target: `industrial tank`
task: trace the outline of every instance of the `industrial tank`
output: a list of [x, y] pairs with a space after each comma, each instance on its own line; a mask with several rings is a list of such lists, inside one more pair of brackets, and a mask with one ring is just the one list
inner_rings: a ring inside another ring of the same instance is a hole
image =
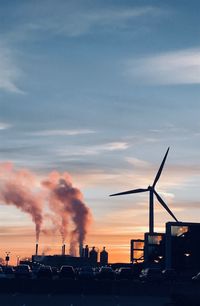
[[92, 249], [89, 253], [89, 256], [90, 262], [92, 265], [96, 265], [97, 263], [98, 257], [98, 253], [95, 249], [95, 247], [92, 247]]
[[105, 247], [103, 247], [103, 249], [100, 253], [100, 265], [103, 266], [107, 265], [108, 263], [108, 253], [105, 249]]

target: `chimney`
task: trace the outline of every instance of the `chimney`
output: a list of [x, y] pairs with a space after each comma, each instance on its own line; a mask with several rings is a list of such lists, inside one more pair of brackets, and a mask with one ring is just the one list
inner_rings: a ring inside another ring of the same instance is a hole
[[84, 249], [83, 248], [83, 244], [80, 243], [79, 248], [79, 256], [82, 257], [83, 257], [83, 253]]
[[85, 247], [84, 257], [87, 258], [89, 257], [89, 248], [87, 244]]
[[38, 243], [36, 243], [35, 255], [37, 256], [38, 254]]
[[62, 254], [64, 257], [65, 253], [65, 244], [63, 244], [62, 247]]

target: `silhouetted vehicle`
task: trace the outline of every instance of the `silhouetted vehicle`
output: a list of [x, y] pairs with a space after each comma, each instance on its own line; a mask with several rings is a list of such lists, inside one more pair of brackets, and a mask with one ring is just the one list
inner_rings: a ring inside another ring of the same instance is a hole
[[175, 270], [173, 269], [165, 269], [167, 270], [163, 270], [162, 273], [163, 279], [169, 281], [173, 281], [177, 279], [177, 274]]
[[99, 267], [95, 267], [93, 268], [94, 274], [97, 274], [100, 270], [100, 268]]
[[104, 279], [114, 280], [115, 278], [115, 274], [111, 267], [101, 267], [99, 272], [96, 273], [96, 278], [100, 280], [106, 280]]
[[15, 278], [31, 278], [32, 275], [31, 270], [29, 265], [21, 264], [19, 265], [15, 268]]
[[59, 274], [59, 278], [62, 279], [75, 279], [75, 272], [73, 267], [71, 266], [70, 266], [65, 265], [61, 267]]
[[123, 267], [119, 268], [116, 272], [116, 279], [119, 280], [126, 279], [130, 280], [133, 279], [133, 272], [131, 268], [127, 267]]
[[6, 278], [6, 276], [1, 266], [0, 268], [0, 279]]
[[200, 272], [198, 273], [194, 276], [192, 278], [192, 282], [198, 282], [199, 284], [200, 280]]
[[83, 280], [94, 279], [94, 272], [92, 268], [90, 267], [83, 267], [79, 270], [78, 274], [78, 278]]
[[37, 278], [37, 274], [39, 270], [39, 269], [41, 266], [41, 264], [36, 263], [38, 264], [34, 263], [32, 266], [32, 276], [33, 278]]
[[57, 279], [58, 277], [58, 269], [55, 267], [50, 268], [52, 269], [52, 275], [53, 279]]
[[52, 279], [52, 270], [50, 266], [40, 266], [40, 267], [37, 273], [37, 278], [40, 279]]
[[145, 281], [161, 281], [163, 278], [161, 270], [157, 268], [147, 268], [142, 270], [139, 276], [140, 280]]
[[10, 266], [6, 266], [5, 268], [4, 266], [4, 273], [7, 279], [13, 279], [15, 277], [15, 273], [14, 268]]

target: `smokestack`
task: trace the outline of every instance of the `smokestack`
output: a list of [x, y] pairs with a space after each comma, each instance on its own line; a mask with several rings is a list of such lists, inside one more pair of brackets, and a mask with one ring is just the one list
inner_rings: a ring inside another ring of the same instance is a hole
[[65, 253], [65, 244], [63, 244], [62, 247], [62, 254], [64, 257]]
[[79, 245], [79, 256], [82, 257], [83, 257], [83, 244], [81, 242]]
[[85, 247], [84, 257], [87, 258], [89, 257], [89, 248], [87, 244]]
[[38, 243], [36, 243], [35, 255], [37, 256], [38, 254]]

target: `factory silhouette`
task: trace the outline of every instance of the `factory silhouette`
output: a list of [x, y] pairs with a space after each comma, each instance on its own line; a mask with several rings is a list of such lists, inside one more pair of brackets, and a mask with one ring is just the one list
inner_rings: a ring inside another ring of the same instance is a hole
[[[37, 242], [36, 244], [35, 255], [32, 255], [32, 262], [51, 266], [60, 268], [61, 266], [65, 265], [69, 265], [75, 267], [92, 266], [90, 267], [104, 266], [108, 265], [108, 252], [107, 252], [105, 247], [101, 250], [99, 255], [99, 251], [95, 246], [91, 247], [90, 248], [87, 244], [85, 247], [81, 246], [79, 248], [79, 256], [73, 256], [66, 254], [66, 245], [64, 244], [62, 245], [61, 250], [61, 254], [59, 255], [40, 255], [39, 252], [39, 246]], [[27, 261], [22, 262], [27, 264]]]

